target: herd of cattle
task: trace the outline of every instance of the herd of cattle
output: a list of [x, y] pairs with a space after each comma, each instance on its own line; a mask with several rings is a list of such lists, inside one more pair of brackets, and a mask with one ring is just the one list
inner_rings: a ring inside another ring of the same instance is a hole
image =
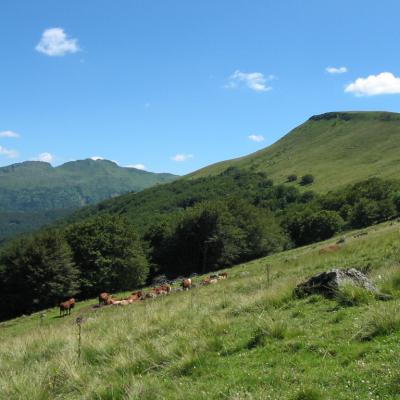
[[[146, 293], [140, 290], [133, 293], [126, 298], [122, 299], [115, 298], [110, 293], [104, 292], [100, 293], [98, 298], [99, 304], [98, 306], [114, 306], [118, 305], [123, 306], [139, 301], [156, 298], [158, 296], [168, 295], [173, 291], [183, 291], [191, 289], [197, 286], [193, 282], [191, 278], [183, 278], [178, 288], [174, 288], [168, 283], [164, 283], [157, 287], [153, 287], [150, 291]], [[207, 277], [202, 280], [200, 285], [205, 286], [217, 283], [220, 279], [226, 279], [228, 275], [225, 271], [221, 273], [214, 274]], [[60, 303], [60, 317], [70, 314], [76, 303], [75, 298], [71, 298], [64, 302]]]

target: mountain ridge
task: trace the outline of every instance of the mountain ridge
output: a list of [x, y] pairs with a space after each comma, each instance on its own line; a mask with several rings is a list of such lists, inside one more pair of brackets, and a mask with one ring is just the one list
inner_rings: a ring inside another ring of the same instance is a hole
[[31, 231], [38, 228], [44, 224], [50, 223], [80, 207], [97, 203], [110, 198], [127, 193], [140, 191], [148, 187], [169, 182], [177, 178], [177, 176], [166, 173], [159, 174], [132, 168], [118, 166], [115, 162], [107, 160], [98, 160], [87, 159], [68, 162], [55, 167], [48, 163], [39, 161], [25, 161], [0, 168], [0, 241], [17, 234]]
[[[314, 189], [318, 191], [326, 191], [374, 176], [392, 178], [396, 176], [400, 166], [400, 158], [396, 154], [400, 137], [400, 113], [381, 111], [339, 111], [314, 115], [274, 143], [253, 153], [237, 158], [216, 163], [184, 176], [185, 179], [193, 179], [209, 175], [215, 175], [232, 166], [266, 173], [278, 183], [286, 183], [288, 175], [295, 174], [299, 177], [309, 173], [315, 175]], [[379, 153], [385, 154], [385, 160], [379, 160]], [[345, 170], [346, 167], [352, 170], [352, 174]], [[345, 162], [343, 166], [339, 165], [338, 161]]]

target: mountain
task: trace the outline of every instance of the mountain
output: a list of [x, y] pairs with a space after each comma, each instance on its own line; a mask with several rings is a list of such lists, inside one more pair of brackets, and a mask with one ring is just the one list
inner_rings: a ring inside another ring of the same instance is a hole
[[57, 167], [52, 167], [49, 163], [34, 161], [29, 161], [0, 168], [0, 240], [10, 236], [32, 230], [63, 216], [80, 207], [92, 204], [129, 192], [136, 192], [155, 185], [168, 182], [177, 179], [175, 175], [164, 173], [153, 173], [132, 168], [124, 168], [111, 161], [86, 159], [66, 163]]
[[188, 175], [187, 178], [191, 179], [218, 174], [232, 166], [245, 169], [264, 172], [277, 183], [285, 183], [289, 175], [294, 174], [300, 177], [306, 174], [312, 174], [315, 178], [313, 190], [323, 192], [375, 176], [387, 178], [396, 178], [400, 170], [400, 114], [385, 112], [330, 112], [313, 116], [307, 121], [270, 146], [259, 151], [243, 157], [214, 164]]
[[[244, 157], [215, 164], [187, 175], [169, 184], [148, 189], [136, 194], [129, 194], [108, 200], [90, 208], [84, 208], [75, 215], [75, 221], [102, 212], [125, 214], [140, 230], [152, 223], [158, 215], [182, 210], [201, 201], [236, 196], [243, 198], [259, 190], [255, 187], [266, 184], [261, 182], [265, 178], [245, 176], [245, 173], [255, 174], [259, 172], [272, 179], [275, 185], [293, 186], [303, 192], [304, 188], [299, 183], [300, 177], [305, 174], [312, 174], [315, 178], [314, 184], [305, 186], [306, 190], [311, 190], [322, 193], [339, 189], [354, 183], [373, 177], [396, 178], [400, 169], [400, 114], [385, 112], [333, 112], [314, 116], [269, 147]], [[297, 182], [288, 182], [287, 176], [295, 173], [298, 177]], [[235, 170], [240, 171], [238, 177]], [[227, 174], [228, 169], [233, 172]]]

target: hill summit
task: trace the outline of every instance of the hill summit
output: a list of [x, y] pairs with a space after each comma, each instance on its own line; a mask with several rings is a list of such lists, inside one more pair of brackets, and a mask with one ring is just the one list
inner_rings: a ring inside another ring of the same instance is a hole
[[313, 189], [319, 191], [326, 191], [375, 176], [387, 178], [397, 177], [400, 166], [400, 114], [389, 112], [330, 112], [313, 116], [275, 143], [259, 151], [243, 157], [214, 164], [188, 175], [189, 179], [218, 174], [231, 166], [265, 172], [277, 183], [285, 183], [289, 175], [296, 175], [300, 177], [306, 174], [312, 174], [315, 178]]

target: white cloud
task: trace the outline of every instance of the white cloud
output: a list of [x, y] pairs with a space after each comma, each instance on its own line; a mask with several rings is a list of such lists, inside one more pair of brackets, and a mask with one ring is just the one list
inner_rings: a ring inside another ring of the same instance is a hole
[[100, 156], [94, 156], [90, 157], [90, 159], [95, 161], [100, 160], [105, 160], [105, 158]]
[[324, 70], [330, 74], [342, 74], [348, 72], [348, 71], [347, 67], [328, 67]]
[[272, 75], [265, 77], [261, 72], [253, 72], [249, 73], [241, 72], [240, 70], [236, 70], [229, 78], [228, 82], [225, 86], [225, 88], [233, 89], [238, 87], [241, 85], [245, 85], [250, 89], [255, 91], [262, 92], [268, 91], [273, 88], [267, 85], [267, 82], [276, 78]]
[[19, 156], [18, 151], [14, 150], [8, 149], [2, 146], [0, 146], [0, 155], [2, 155], [8, 158], [15, 158]]
[[261, 142], [265, 140], [263, 136], [262, 135], [258, 135], [252, 134], [253, 135], [249, 135], [248, 138], [249, 139], [256, 142]]
[[81, 50], [78, 45], [78, 40], [73, 38], [68, 38], [68, 37], [62, 28], [51, 28], [45, 30], [42, 35], [41, 39], [35, 48], [39, 52], [45, 54], [49, 56], [63, 56], [68, 53], [75, 53]]
[[193, 158], [194, 157], [193, 154], [183, 154], [179, 153], [172, 157], [171, 158], [172, 160], [178, 162], [183, 162]]
[[53, 161], [54, 161], [54, 155], [48, 152], [42, 152], [44, 153], [40, 153], [35, 159], [36, 161], [40, 161], [50, 163]]
[[127, 168], [133, 168], [141, 170], [145, 170], [146, 168], [144, 164], [140, 164], [141, 163], [137, 164], [131, 164], [124, 166]]
[[388, 94], [400, 94], [400, 78], [395, 76], [389, 72], [383, 72], [377, 75], [371, 75], [366, 78], [358, 78], [352, 83], [346, 86], [345, 91], [349, 93], [353, 93], [357, 96], [370, 96]]
[[3, 138], [19, 138], [20, 136], [19, 134], [13, 131], [7, 130], [5, 131], [1, 131], [0, 133], [0, 137]]

